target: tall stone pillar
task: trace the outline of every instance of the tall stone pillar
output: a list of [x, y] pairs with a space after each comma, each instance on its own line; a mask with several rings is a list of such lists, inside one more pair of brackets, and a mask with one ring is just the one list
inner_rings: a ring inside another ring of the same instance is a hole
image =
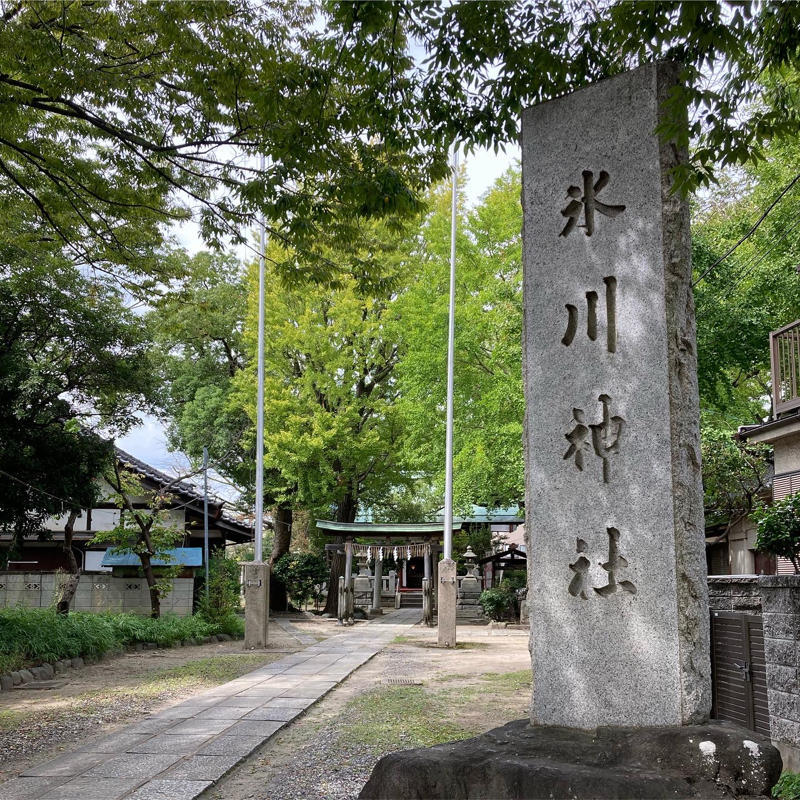
[[672, 188], [672, 172], [686, 154], [654, 133], [662, 118], [662, 105], [676, 85], [677, 66], [664, 64], [643, 67], [523, 112], [524, 379], [526, 396], [526, 538], [535, 563], [529, 587], [534, 692], [531, 715], [534, 724], [575, 727], [680, 725], [706, 720], [711, 704], [708, 618], [699, 437], [699, 418], [688, 205]]

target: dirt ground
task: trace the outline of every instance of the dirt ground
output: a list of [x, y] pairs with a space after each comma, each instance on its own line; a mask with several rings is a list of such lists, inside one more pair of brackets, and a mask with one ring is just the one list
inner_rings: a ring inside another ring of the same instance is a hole
[[[485, 626], [458, 626], [458, 649], [444, 650], [435, 647], [436, 631], [415, 626], [371, 660], [202, 796], [210, 800], [354, 800], [380, 756], [387, 752], [473, 736], [510, 721], [527, 716], [530, 697], [530, 663], [526, 631], [491, 631]], [[397, 679], [420, 685], [397, 685]]]
[[[0, 782], [36, 763], [93, 740], [213, 686], [227, 681], [306, 646], [298, 637], [272, 623], [268, 650], [256, 654], [244, 652], [240, 641], [142, 651], [111, 657], [93, 665], [68, 670], [54, 680], [57, 688], [44, 689], [20, 688], [0, 693]], [[300, 633], [322, 639], [340, 632], [333, 620], [294, 618], [286, 620]]]

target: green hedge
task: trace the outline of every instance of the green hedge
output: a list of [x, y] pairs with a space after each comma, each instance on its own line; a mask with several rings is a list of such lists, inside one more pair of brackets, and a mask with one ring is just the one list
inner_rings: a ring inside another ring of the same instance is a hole
[[211, 624], [198, 615], [186, 617], [166, 615], [158, 619], [129, 614], [71, 612], [68, 616], [59, 615], [50, 609], [8, 608], [0, 610], [0, 673], [44, 662], [53, 662], [65, 658], [84, 657], [97, 658], [110, 651], [122, 649], [140, 642], [154, 642], [163, 648], [183, 641], [202, 638], [213, 634], [224, 633], [235, 636], [243, 634], [243, 621], [235, 615]]

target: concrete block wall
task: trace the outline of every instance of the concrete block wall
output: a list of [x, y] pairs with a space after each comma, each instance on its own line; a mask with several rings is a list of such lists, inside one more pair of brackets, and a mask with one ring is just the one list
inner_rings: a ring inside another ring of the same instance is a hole
[[763, 576], [747, 575], [709, 576], [709, 603], [712, 610], [731, 611], [760, 615], [763, 623], [768, 701], [770, 718], [771, 738], [780, 751], [787, 770], [800, 771], [800, 575]]
[[[106, 611], [150, 614], [150, 604], [146, 581], [142, 578], [126, 578], [113, 576], [108, 573], [87, 573], [82, 575], [72, 605], [72, 610], [101, 613]], [[56, 573], [36, 573], [0, 572], [0, 607], [13, 607], [17, 606], [43, 608], [53, 605], [56, 591], [56, 580], [62, 580], [64, 576]], [[193, 609], [193, 578], [178, 578], [173, 580], [173, 589], [161, 602], [161, 611], [184, 616], [191, 614]]]
[[710, 609], [718, 611], [733, 611], [760, 614], [762, 609], [761, 594], [757, 575], [727, 575], [725, 576], [709, 576], [708, 580]]
[[767, 683], [771, 733], [771, 738], [780, 749], [784, 760], [784, 768], [794, 771], [800, 770], [800, 575], [759, 576], [758, 583], [761, 593], [767, 675]]

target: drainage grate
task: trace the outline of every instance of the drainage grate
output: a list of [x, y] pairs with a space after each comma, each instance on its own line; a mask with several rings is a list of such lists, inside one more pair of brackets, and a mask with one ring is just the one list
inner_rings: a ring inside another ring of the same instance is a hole
[[387, 678], [383, 679], [382, 683], [386, 685], [392, 685], [413, 686], [422, 685], [422, 681], [409, 678], [397, 677], [393, 678]]

